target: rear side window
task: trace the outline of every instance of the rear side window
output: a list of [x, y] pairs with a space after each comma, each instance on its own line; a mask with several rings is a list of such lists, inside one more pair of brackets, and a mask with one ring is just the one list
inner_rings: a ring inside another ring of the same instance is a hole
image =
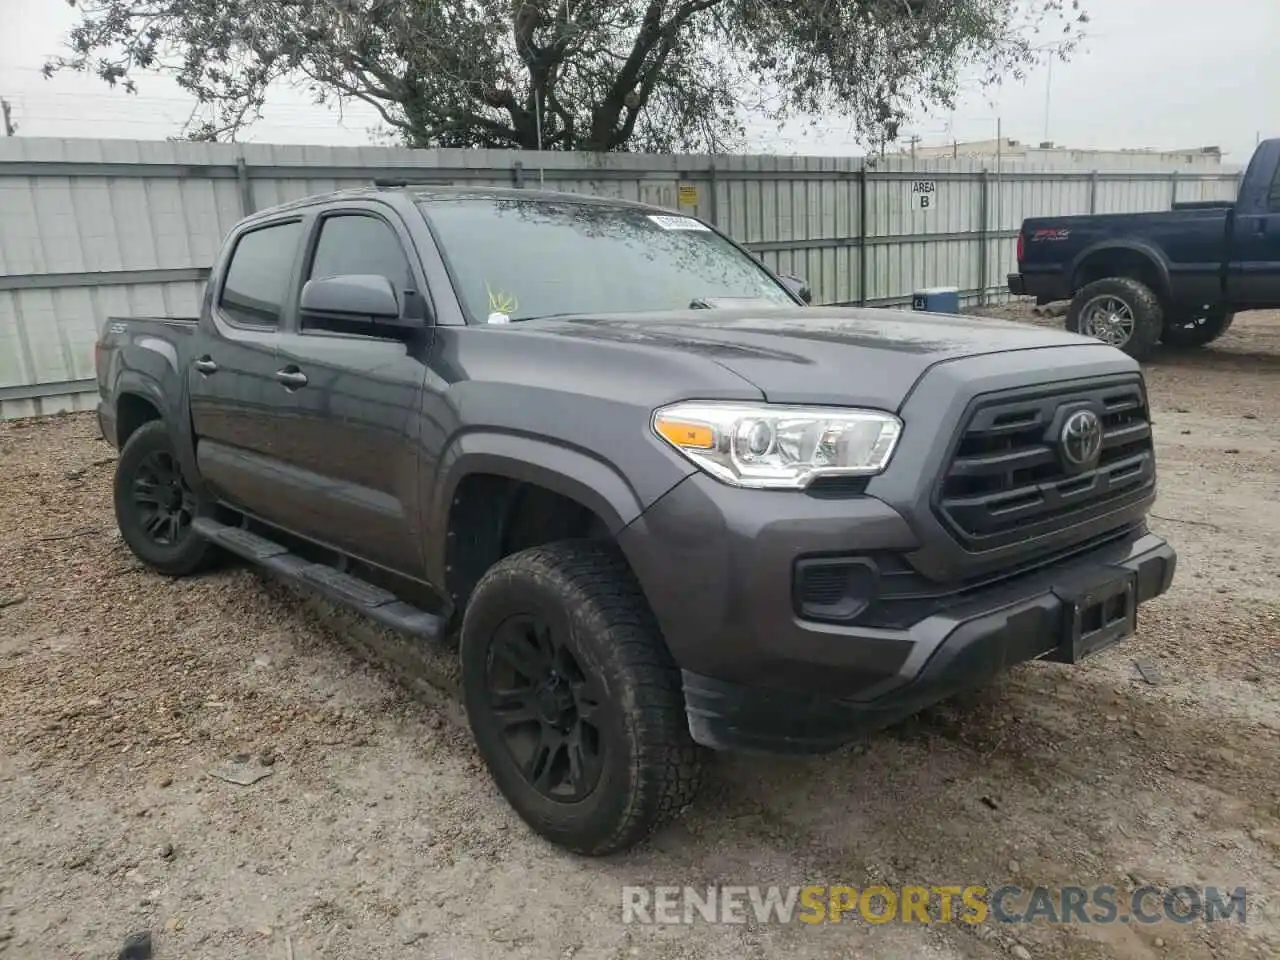
[[382, 275], [392, 282], [399, 294], [413, 287], [409, 264], [399, 237], [386, 222], [371, 216], [351, 214], [329, 216], [323, 220], [308, 279], [317, 279], [347, 275]]
[[260, 325], [275, 325], [279, 323], [297, 247], [301, 234], [301, 223], [297, 221], [273, 225], [247, 232], [238, 240], [229, 263], [219, 302], [221, 309], [237, 322]]
[[1280, 212], [1280, 165], [1278, 165], [1270, 186], [1268, 207], [1270, 212]]

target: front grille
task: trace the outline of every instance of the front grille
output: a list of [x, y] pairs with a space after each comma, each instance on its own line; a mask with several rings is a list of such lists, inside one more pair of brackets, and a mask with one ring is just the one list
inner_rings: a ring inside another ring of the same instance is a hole
[[[1140, 379], [1089, 383], [1065, 391], [1061, 387], [986, 396], [973, 403], [934, 502], [940, 515], [964, 545], [976, 549], [991, 549], [1041, 536], [1118, 509], [1145, 496], [1156, 478], [1149, 410]], [[1080, 409], [1092, 409], [1103, 422], [1102, 448], [1096, 463], [1086, 470], [1071, 470], [1061, 453], [1060, 434], [1065, 419]]]

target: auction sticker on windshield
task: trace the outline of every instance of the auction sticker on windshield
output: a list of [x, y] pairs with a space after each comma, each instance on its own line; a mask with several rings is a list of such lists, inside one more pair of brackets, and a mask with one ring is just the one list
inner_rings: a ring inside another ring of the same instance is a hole
[[700, 221], [686, 217], [662, 215], [649, 215], [649, 219], [664, 230], [709, 231], [708, 227]]

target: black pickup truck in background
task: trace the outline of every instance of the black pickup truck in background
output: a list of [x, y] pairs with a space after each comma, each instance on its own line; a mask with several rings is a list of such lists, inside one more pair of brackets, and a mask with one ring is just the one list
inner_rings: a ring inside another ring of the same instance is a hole
[[1035, 296], [1038, 303], [1069, 300], [1066, 328], [1117, 346], [1139, 361], [1149, 358], [1159, 342], [1172, 349], [1203, 346], [1225, 333], [1237, 311], [1280, 307], [1280, 139], [1263, 141], [1254, 152], [1235, 201], [1183, 203], [1166, 212], [1033, 218], [1023, 222], [1018, 239], [1018, 272], [1008, 277], [1008, 288], [1014, 295]]
[[1139, 604], [1169, 589], [1177, 557], [1144, 523], [1157, 483], [1147, 392], [1137, 362], [1095, 339], [996, 320], [880, 310], [806, 307], [802, 282], [780, 278], [703, 221], [624, 201], [516, 190], [396, 187], [314, 197], [257, 213], [232, 229], [213, 268], [198, 319], [111, 318], [97, 345], [101, 432], [120, 449], [113, 502], [123, 539], [141, 560], [169, 576], [192, 574], [227, 552], [395, 628], [411, 643], [457, 644], [467, 719], [499, 789], [540, 835], [587, 855], [624, 849], [693, 799], [703, 749], [826, 751], [1029, 659], [1075, 662], [1133, 633]]

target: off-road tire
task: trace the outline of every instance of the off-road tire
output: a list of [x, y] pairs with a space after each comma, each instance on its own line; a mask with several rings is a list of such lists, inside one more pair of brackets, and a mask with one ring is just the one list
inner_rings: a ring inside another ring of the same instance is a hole
[[1218, 309], [1207, 311], [1195, 311], [1190, 317], [1185, 314], [1167, 317], [1161, 339], [1162, 346], [1173, 349], [1192, 349], [1204, 346], [1225, 334], [1233, 322], [1234, 312]]
[[1065, 326], [1071, 332], [1082, 333], [1082, 313], [1090, 302], [1102, 296], [1113, 297], [1126, 305], [1134, 318], [1133, 330], [1127, 342], [1117, 347], [1139, 362], [1147, 361], [1154, 353], [1164, 331], [1163, 309], [1158, 297], [1148, 286], [1135, 279], [1124, 277], [1112, 277], [1094, 281], [1081, 288], [1072, 299], [1066, 315]]
[[[214, 545], [200, 537], [188, 526], [183, 534], [172, 544], [159, 544], [147, 534], [141, 509], [133, 500], [134, 483], [148, 458], [156, 454], [166, 455], [176, 463], [176, 454], [166, 423], [154, 419], [135, 430], [122, 449], [117, 460], [113, 491], [116, 520], [123, 539], [135, 556], [158, 572], [175, 577], [187, 576], [208, 568], [218, 559], [219, 551]], [[194, 516], [212, 516], [213, 504], [193, 493]]]
[[[468, 601], [462, 623], [460, 644], [463, 698], [476, 743], [496, 785], [521, 818], [541, 837], [578, 854], [600, 856], [627, 849], [678, 815], [695, 799], [704, 752], [689, 735], [679, 671], [661, 637], [657, 624], [627, 564], [615, 545], [593, 541], [562, 541], [529, 549], [502, 559], [482, 577]], [[603, 759], [597, 785], [581, 799], [568, 803], [543, 795], [529, 782], [503, 736], [503, 725], [490, 705], [489, 669], [495, 635], [503, 624], [520, 616], [547, 616], [565, 632], [566, 646], [603, 689], [600, 737]]]

